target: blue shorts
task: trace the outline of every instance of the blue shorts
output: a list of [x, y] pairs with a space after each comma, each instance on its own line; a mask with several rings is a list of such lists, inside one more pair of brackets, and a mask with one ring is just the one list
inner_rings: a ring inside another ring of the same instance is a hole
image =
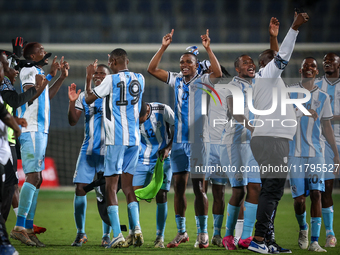
[[293, 198], [303, 195], [309, 196], [309, 190], [318, 190], [324, 193], [325, 189], [324, 177], [324, 173], [322, 169], [315, 168], [319, 163], [321, 167], [325, 162], [323, 157], [288, 157], [288, 166], [290, 169], [290, 184]]
[[[143, 187], [147, 186], [150, 182], [152, 178], [154, 172], [154, 168], [156, 164], [157, 163], [146, 165], [140, 162], [138, 162], [135, 173], [133, 177], [133, 186], [143, 186]], [[164, 190], [169, 191], [172, 177], [172, 174], [170, 161], [169, 157], [164, 160], [163, 169], [164, 173], [163, 182], [161, 189]]]
[[38, 132], [23, 132], [19, 138], [21, 146], [20, 148], [21, 152], [22, 164], [23, 170], [25, 174], [37, 172], [40, 172], [46, 168], [44, 162], [47, 144], [48, 137], [48, 133]]
[[127, 173], [134, 175], [135, 170], [138, 160], [139, 150], [139, 146], [112, 145], [106, 145], [106, 152], [104, 160], [104, 176], [110, 176], [118, 174]]
[[[325, 164], [327, 165], [328, 171], [326, 171], [324, 177], [325, 181], [328, 180], [335, 179], [335, 174], [334, 176], [333, 171], [335, 171], [335, 169], [333, 169], [334, 165], [334, 160], [333, 162], [334, 156], [334, 154], [332, 149], [328, 142], [325, 142]], [[340, 157], [340, 145], [337, 145], [339, 155]]]
[[[206, 166], [208, 171], [207, 172], [205, 176], [205, 179], [210, 181], [212, 184], [221, 185], [225, 185], [227, 182], [226, 174], [221, 171], [218, 171], [221, 169], [220, 152], [220, 144], [214, 144], [208, 143], [206, 149], [207, 147], [207, 154], [208, 152], [207, 160], [207, 164]], [[212, 168], [215, 167], [215, 169]]]
[[86, 152], [80, 152], [79, 156], [77, 161], [76, 168], [73, 179], [73, 183], [85, 183], [87, 184], [92, 182], [95, 174], [99, 172], [103, 172], [104, 170], [104, 156], [102, 155], [86, 155]]

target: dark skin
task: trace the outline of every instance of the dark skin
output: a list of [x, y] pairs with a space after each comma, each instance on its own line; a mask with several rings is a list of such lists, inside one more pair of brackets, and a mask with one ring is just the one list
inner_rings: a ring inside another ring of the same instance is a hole
[[[340, 60], [339, 56], [333, 53], [329, 53], [324, 56], [323, 61], [323, 69], [325, 73], [326, 78], [330, 81], [335, 81], [339, 78], [340, 72]], [[333, 206], [333, 200], [332, 195], [334, 179], [328, 179], [330, 180], [325, 180], [325, 191], [321, 195], [322, 204], [322, 208], [328, 208], [332, 206]], [[332, 118], [331, 122], [340, 120], [340, 115], [333, 115], [333, 120]], [[339, 172], [339, 169], [335, 169], [335, 172], [338, 176]]]
[[[118, 200], [116, 192], [118, 184], [119, 176], [117, 174], [110, 176], [105, 176], [106, 184], [106, 188], [107, 206], [118, 205]], [[132, 183], [133, 175], [126, 173], [121, 173], [121, 184], [123, 192], [125, 195], [127, 203], [137, 202], [137, 200], [133, 188]], [[96, 100], [97, 96], [93, 92], [91, 88], [91, 81], [97, 67], [97, 59], [92, 64], [87, 67], [86, 85], [85, 100], [86, 104], [90, 104]], [[129, 61], [126, 57], [124, 58], [117, 58], [114, 56], [109, 55], [108, 65], [113, 72], [113, 74], [117, 74], [118, 72], [123, 70], [128, 69], [128, 65]]]
[[[76, 84], [72, 83], [68, 88], [69, 103], [68, 116], [69, 124], [72, 126], [76, 125], [81, 115], [82, 111], [75, 108], [75, 103], [78, 98], [81, 91], [80, 88], [77, 92], [76, 88]], [[106, 76], [110, 74], [109, 69], [108, 71], [105, 67], [99, 66], [95, 71], [94, 75], [93, 76], [93, 81], [95, 85], [96, 86], [100, 85]], [[87, 185], [89, 184], [87, 183], [76, 183], [76, 185], [75, 192], [76, 196], [84, 196], [87, 194], [86, 193], [83, 188]]]

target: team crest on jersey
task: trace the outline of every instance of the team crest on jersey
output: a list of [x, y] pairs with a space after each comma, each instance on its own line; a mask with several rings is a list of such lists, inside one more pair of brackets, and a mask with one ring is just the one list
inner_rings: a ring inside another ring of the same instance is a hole
[[291, 188], [291, 189], [293, 193], [297, 193], [297, 190], [296, 185], [292, 185]]
[[319, 108], [321, 104], [321, 102], [319, 101], [314, 101], [313, 104], [315, 107], [315, 108]]
[[161, 121], [157, 121], [157, 128], [160, 128], [162, 125]]
[[243, 179], [243, 177], [242, 173], [236, 173], [235, 175], [235, 179], [239, 182], [241, 182]]
[[284, 157], [283, 160], [284, 163], [287, 163], [288, 162], [288, 158], [286, 157]]
[[337, 97], [340, 97], [340, 91], [337, 91]]

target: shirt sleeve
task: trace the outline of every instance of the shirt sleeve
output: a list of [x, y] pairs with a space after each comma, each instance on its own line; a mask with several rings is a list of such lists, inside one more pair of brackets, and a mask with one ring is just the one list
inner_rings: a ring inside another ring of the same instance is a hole
[[32, 68], [23, 68], [20, 73], [20, 79], [22, 86], [23, 87], [27, 85], [35, 85], [35, 77], [37, 73], [35, 67], [30, 67]]
[[83, 99], [85, 95], [84, 91], [83, 93], [82, 91], [79, 96], [75, 102], [75, 108], [78, 110], [83, 111], [84, 108], [83, 103]]
[[99, 98], [102, 98], [110, 94], [112, 87], [112, 75], [107, 75], [104, 79], [101, 84], [93, 89], [94, 94]]
[[172, 87], [175, 87], [176, 79], [178, 77], [179, 73], [172, 72], [168, 72], [168, 76], [167, 81], [166, 83]]
[[298, 33], [298, 31], [296, 31], [291, 28], [290, 28], [287, 34], [280, 47], [279, 51], [272, 61], [270, 61], [260, 72], [260, 77], [263, 78], [279, 78], [287, 65], [291, 57], [292, 53], [294, 49], [295, 43]]
[[164, 111], [164, 120], [171, 125], [174, 125], [175, 120], [174, 119], [174, 113], [172, 109], [167, 105], [163, 105], [165, 106]]

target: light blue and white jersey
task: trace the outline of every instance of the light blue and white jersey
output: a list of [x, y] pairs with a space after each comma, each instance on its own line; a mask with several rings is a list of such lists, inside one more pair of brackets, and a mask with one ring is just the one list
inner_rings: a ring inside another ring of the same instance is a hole
[[202, 84], [206, 84], [209, 86], [214, 86], [209, 78], [209, 74], [201, 75], [197, 74], [187, 83], [185, 83], [183, 75], [180, 73], [168, 72], [168, 78], [166, 83], [173, 87], [175, 92], [175, 124], [174, 143], [193, 143], [199, 141], [195, 141], [195, 137], [199, 136], [203, 137], [203, 127], [206, 115], [202, 115], [202, 102], [203, 94], [207, 93], [203, 90], [210, 89]]
[[[20, 118], [25, 118], [28, 124], [26, 128], [22, 127], [22, 132], [41, 132], [48, 133], [49, 129], [50, 119], [50, 108], [49, 89], [48, 84], [39, 97], [32, 102], [34, 103], [28, 102], [17, 109], [17, 116]], [[44, 74], [44, 70], [40, 68], [35, 66], [33, 67], [24, 67], [20, 72], [21, 92], [24, 92], [24, 86], [31, 85], [35, 86], [35, 76], [38, 74]]]
[[99, 98], [89, 105], [85, 101], [85, 92], [81, 92], [78, 98], [75, 103], [75, 107], [77, 110], [84, 111], [84, 139], [81, 150], [82, 152], [86, 152], [86, 155], [105, 155], [105, 133], [103, 115], [102, 105], [103, 103], [103, 99]]
[[[237, 122], [234, 118], [231, 118], [225, 126], [222, 139], [222, 144], [235, 144], [250, 143], [251, 137], [251, 132], [245, 127], [246, 123], [241, 123]], [[237, 76], [236, 75], [228, 85], [232, 85], [238, 87], [242, 91], [244, 98], [244, 116], [249, 120], [254, 120], [254, 114], [249, 110], [247, 97], [250, 95], [248, 90], [252, 88], [252, 86], [248, 81]], [[233, 96], [230, 90], [226, 89], [225, 96], [227, 98]], [[228, 111], [228, 109], [225, 110]]]
[[142, 94], [144, 91], [144, 79], [143, 74], [131, 72], [127, 70], [123, 70], [114, 75], [107, 75], [100, 85], [94, 88], [93, 91], [98, 98], [105, 98], [105, 102], [103, 106], [103, 111], [106, 140], [106, 145], [123, 145], [128, 146], [139, 145], [140, 140], [139, 129], [139, 116], [142, 100]]
[[158, 156], [159, 156], [157, 152], [165, 147], [170, 141], [170, 129], [174, 124], [174, 113], [172, 109], [167, 105], [159, 103], [149, 103], [150, 109], [150, 113], [147, 120], [142, 124], [140, 126], [141, 138], [139, 158], [139, 162], [147, 165], [151, 163], [156, 163]]
[[[333, 115], [340, 115], [340, 78], [339, 78], [332, 82], [328, 80], [325, 76], [316, 79], [315, 84], [317, 86], [322, 90], [326, 92], [329, 96]], [[340, 121], [332, 121], [332, 126], [334, 133], [335, 138], [337, 145], [340, 145]], [[324, 136], [323, 139], [325, 140]]]
[[[323, 157], [324, 143], [321, 138], [322, 132], [322, 121], [324, 120], [331, 119], [333, 116], [330, 103], [330, 99], [327, 93], [324, 92], [317, 87], [315, 87], [311, 92], [311, 97], [309, 101], [303, 104], [306, 109], [313, 109], [319, 115], [316, 121], [311, 117], [303, 115], [301, 111], [294, 106], [297, 113], [297, 131], [292, 141], [289, 141], [289, 150], [290, 148], [289, 156], [300, 157]], [[289, 94], [291, 99], [304, 98], [306, 94], [293, 92]], [[292, 87], [303, 88], [302, 84], [300, 83], [289, 86]]]

